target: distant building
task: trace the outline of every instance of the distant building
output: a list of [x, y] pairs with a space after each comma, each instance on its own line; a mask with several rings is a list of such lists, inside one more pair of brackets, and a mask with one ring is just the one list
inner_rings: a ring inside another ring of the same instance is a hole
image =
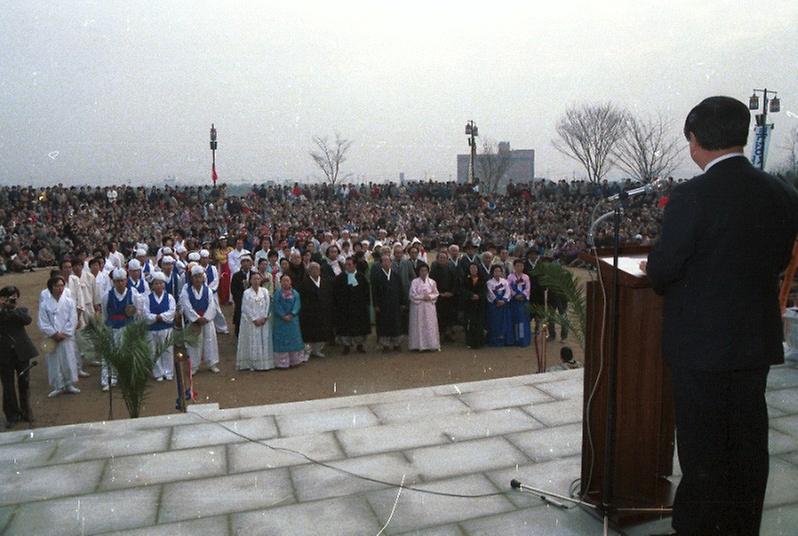
[[[498, 188], [502, 189], [510, 181], [516, 184], [523, 182], [525, 183], [533, 181], [535, 176], [535, 151], [531, 149], [521, 150], [511, 150], [509, 142], [499, 142], [498, 151], [509, 150], [510, 152], [511, 163], [508, 170], [502, 178]], [[459, 154], [457, 157], [457, 183], [467, 183], [470, 154]], [[479, 177], [480, 171], [480, 166], [479, 161], [483, 155], [477, 154], [477, 160], [475, 172], [475, 176]]]

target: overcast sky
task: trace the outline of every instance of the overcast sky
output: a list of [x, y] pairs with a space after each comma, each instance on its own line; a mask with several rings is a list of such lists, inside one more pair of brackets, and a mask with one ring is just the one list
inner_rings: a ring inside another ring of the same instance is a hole
[[[704, 97], [723, 93], [746, 101], [754, 86], [779, 89], [783, 111], [772, 116], [776, 126], [767, 163], [774, 165], [785, 158], [786, 132], [798, 124], [798, 1], [774, 0], [766, 3], [733, 1], [476, 2], [464, 1], [240, 1], [97, 0], [92, 2], [13, 0], [4, 4], [0, 25], [0, 183], [158, 181], [171, 174], [183, 181], [209, 182], [208, 129], [213, 121], [219, 132], [218, 170], [221, 180], [303, 179], [319, 175], [308, 155], [312, 136], [337, 132], [354, 141], [344, 172], [369, 179], [396, 179], [402, 170], [408, 178], [448, 179], [456, 175], [456, 154], [467, 152], [464, 124], [475, 119], [482, 137], [510, 141], [512, 147], [536, 149], [536, 174], [550, 179], [584, 175], [578, 164], [558, 154], [552, 145], [555, 122], [569, 104], [609, 100], [644, 115], [659, 112], [672, 119], [676, 135], [688, 110]], [[691, 176], [697, 172], [686, 153], [678, 175]]]

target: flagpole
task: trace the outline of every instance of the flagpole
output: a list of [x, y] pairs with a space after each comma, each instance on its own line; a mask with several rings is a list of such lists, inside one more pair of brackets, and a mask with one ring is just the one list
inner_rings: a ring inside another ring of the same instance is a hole
[[212, 122], [210, 133], [210, 148], [212, 152], [212, 179], [213, 185], [215, 188], [218, 177], [215, 168], [215, 152], [217, 148], [218, 144], [217, 139], [217, 133], [214, 125]]

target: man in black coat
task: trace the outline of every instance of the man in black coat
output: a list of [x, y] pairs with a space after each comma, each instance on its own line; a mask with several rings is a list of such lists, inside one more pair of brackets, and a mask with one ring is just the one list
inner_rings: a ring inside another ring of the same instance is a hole
[[672, 525], [678, 534], [758, 535], [768, 475], [768, 417], [764, 394], [769, 366], [783, 362], [783, 336], [778, 297], [778, 277], [789, 261], [798, 226], [798, 195], [790, 186], [753, 167], [743, 154], [751, 118], [745, 104], [728, 97], [712, 97], [701, 102], [688, 114], [683, 131], [689, 142], [691, 157], [705, 172], [674, 189], [666, 206], [661, 236], [642, 266], [656, 291], [664, 294], [663, 354], [671, 369], [679, 457], [683, 475], [675, 499]]
[[19, 297], [19, 290], [13, 286], [8, 286], [0, 289], [0, 378], [2, 382], [3, 396], [3, 409], [7, 423], [7, 428], [12, 428], [20, 420], [32, 422], [33, 417], [29, 401], [29, 361], [38, 355], [38, 351], [27, 334], [25, 329], [32, 321], [27, 309], [17, 307], [16, 302]]
[[386, 252], [379, 258], [379, 264], [375, 263], [371, 270], [372, 301], [376, 315], [376, 330], [379, 344], [383, 347], [383, 352], [400, 351], [401, 347], [402, 325], [402, 307], [406, 301], [400, 275], [393, 265], [390, 255]]
[[334, 281], [333, 294], [336, 333], [340, 338], [343, 347], [343, 354], [349, 354], [351, 346], [356, 346], [358, 353], [366, 353], [363, 346], [366, 337], [371, 331], [369, 308], [370, 291], [367, 279], [356, 268], [354, 258], [350, 257], [345, 263], [345, 271], [338, 275]]
[[460, 289], [460, 280], [458, 270], [450, 264], [448, 255], [442, 251], [437, 254], [437, 260], [432, 266], [429, 277], [435, 281], [439, 292], [439, 296], [436, 302], [436, 310], [440, 335], [442, 336], [444, 341], [452, 342], [452, 330], [457, 321], [458, 304], [457, 300]]
[[234, 304], [234, 315], [233, 319], [236, 338], [239, 334], [242, 309], [243, 292], [249, 287], [249, 279], [252, 272], [252, 266], [253, 262], [250, 254], [245, 254], [240, 257], [240, 270], [235, 273], [231, 278], [231, 294]]
[[331, 337], [330, 315], [332, 308], [332, 290], [333, 282], [322, 277], [320, 265], [315, 262], [311, 262], [305, 276], [298, 285], [297, 289], [300, 295], [301, 304], [300, 317], [300, 326], [303, 340], [310, 348], [310, 357], [326, 357], [322, 352], [324, 345]]

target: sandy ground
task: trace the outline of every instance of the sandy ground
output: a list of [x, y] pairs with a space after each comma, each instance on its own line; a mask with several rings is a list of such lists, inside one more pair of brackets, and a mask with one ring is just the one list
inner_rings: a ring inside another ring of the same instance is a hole
[[[534, 347], [485, 348], [477, 350], [467, 349], [460, 333], [453, 342], [444, 344], [441, 352], [427, 353], [406, 352], [383, 355], [376, 347], [375, 336], [371, 336], [366, 344], [367, 354], [341, 355], [341, 347], [325, 348], [326, 357], [314, 359], [298, 368], [257, 372], [235, 370], [236, 338], [232, 335], [219, 335], [221, 373], [217, 374], [202, 370], [193, 378], [200, 403], [217, 402], [221, 408], [229, 408], [369, 393], [425, 386], [481, 380], [534, 373], [537, 369]], [[87, 367], [91, 377], [80, 379], [78, 385], [82, 391], [79, 395], [63, 395], [49, 400], [45, 359], [40, 355], [37, 359], [39, 365], [31, 370], [31, 401], [36, 427], [105, 420], [109, 415], [109, 395], [101, 391], [99, 383], [99, 367]], [[40, 350], [43, 338], [36, 325], [38, 295], [45, 284], [49, 270], [42, 270], [32, 273], [0, 276], [0, 287], [12, 284], [18, 286], [22, 295], [19, 303], [30, 310], [35, 321], [27, 331]], [[162, 415], [176, 412], [175, 405], [177, 394], [174, 382], [159, 382], [151, 381], [142, 416]], [[559, 364], [560, 341], [547, 345], [547, 366]], [[113, 401], [113, 419], [126, 418], [128, 413], [118, 392]], [[583, 353], [575, 339], [565, 343], [571, 346], [577, 359], [581, 361]], [[231, 322], [233, 306], [224, 306], [226, 318]], [[21, 422], [15, 429], [25, 429], [29, 424]]]

